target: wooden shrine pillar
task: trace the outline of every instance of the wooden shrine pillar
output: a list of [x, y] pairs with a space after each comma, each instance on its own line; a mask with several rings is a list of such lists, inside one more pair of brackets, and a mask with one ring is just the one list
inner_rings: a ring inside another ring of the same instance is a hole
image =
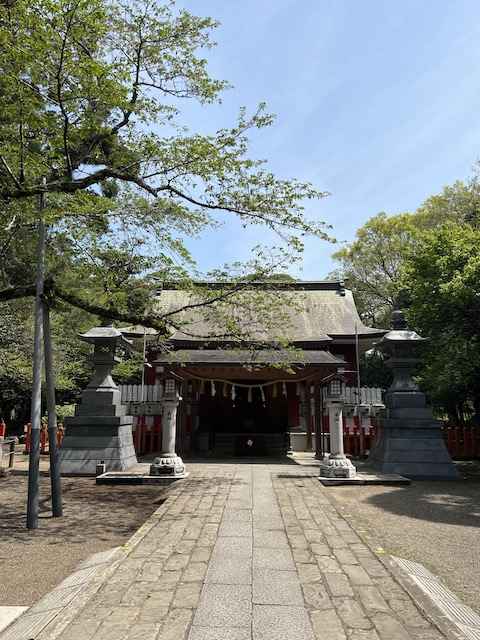
[[312, 423], [311, 400], [311, 384], [308, 379], [305, 383], [305, 406], [306, 440], [306, 448], [309, 452], [313, 448], [312, 441]]
[[187, 413], [188, 403], [189, 399], [188, 394], [189, 396], [188, 382], [183, 379], [181, 387], [181, 395], [182, 399], [179, 406], [179, 414], [177, 432], [176, 451], [180, 454], [184, 454], [186, 449], [186, 435]]
[[316, 459], [323, 459], [322, 427], [322, 404], [321, 400], [322, 388], [319, 380], [314, 380], [314, 402], [315, 436], [315, 455]]
[[190, 439], [189, 448], [191, 451], [195, 449], [196, 431], [197, 398], [198, 382], [197, 380], [192, 380], [192, 392], [190, 400]]

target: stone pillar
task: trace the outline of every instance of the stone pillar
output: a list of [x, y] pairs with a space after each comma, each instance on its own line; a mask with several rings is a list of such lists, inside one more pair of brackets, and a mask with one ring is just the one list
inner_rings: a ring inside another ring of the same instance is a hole
[[164, 400], [163, 407], [163, 412], [162, 423], [163, 427], [162, 438], [162, 456], [175, 456], [176, 440], [176, 425], [177, 409], [179, 402], [177, 398], [173, 400]]
[[[320, 465], [320, 477], [331, 478], [352, 478], [356, 477], [356, 469], [349, 458], [347, 458], [344, 452], [343, 437], [343, 418], [342, 414], [343, 400], [341, 393], [340, 379], [338, 377], [332, 379], [327, 383], [326, 388], [327, 397], [325, 404], [328, 410], [329, 419], [330, 441], [330, 455], [324, 457]], [[334, 392], [337, 397], [333, 398], [334, 386], [330, 383], [334, 381], [336, 382], [335, 389], [340, 389], [339, 393]]]
[[121, 360], [115, 356], [116, 345], [127, 344], [121, 333], [113, 327], [99, 327], [90, 330], [87, 334], [80, 334], [79, 338], [94, 345], [94, 354], [88, 358], [95, 368], [94, 377], [82, 394], [81, 402], [75, 407], [75, 416], [67, 419], [65, 436], [58, 454], [61, 474], [82, 475], [96, 475], [97, 464], [105, 463], [106, 471], [124, 471], [137, 463], [132, 434], [132, 416], [126, 415], [126, 407], [121, 404], [121, 394], [111, 375], [112, 367]]
[[156, 458], [150, 468], [150, 475], [156, 475], [169, 476], [179, 478], [186, 477], [186, 469], [181, 457], [176, 454], [176, 441], [177, 409], [180, 401], [178, 380], [172, 378], [168, 378], [164, 382], [162, 427], [162, 455]]

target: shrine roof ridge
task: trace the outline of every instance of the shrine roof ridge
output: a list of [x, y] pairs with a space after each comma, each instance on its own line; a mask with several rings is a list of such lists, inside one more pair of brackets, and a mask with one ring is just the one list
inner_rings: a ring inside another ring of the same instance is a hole
[[[244, 284], [246, 288], [259, 289], [268, 287], [273, 289], [282, 290], [295, 290], [306, 291], [310, 290], [337, 291], [343, 296], [346, 286], [344, 280], [308, 281], [296, 280], [274, 281], [258, 281], [254, 280], [250, 281], [213, 281], [206, 280], [204, 281], [194, 281], [192, 284], [196, 286], [204, 286], [215, 290], [230, 286], [236, 286]], [[175, 290], [184, 288], [183, 283], [172, 281], [166, 281], [159, 287], [159, 291], [164, 290]]]

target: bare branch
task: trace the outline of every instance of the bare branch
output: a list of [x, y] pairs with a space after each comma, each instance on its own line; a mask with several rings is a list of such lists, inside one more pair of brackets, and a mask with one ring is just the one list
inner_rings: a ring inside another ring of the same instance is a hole
[[8, 174], [14, 182], [17, 188], [21, 190], [22, 187], [20, 183], [11, 170], [7, 162], [4, 157], [0, 154], [0, 159]]

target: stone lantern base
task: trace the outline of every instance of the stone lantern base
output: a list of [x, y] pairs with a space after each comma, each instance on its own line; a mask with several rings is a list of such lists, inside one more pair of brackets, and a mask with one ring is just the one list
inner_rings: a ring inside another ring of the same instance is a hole
[[441, 428], [442, 423], [434, 418], [431, 409], [427, 408], [424, 394], [419, 391], [413, 393], [403, 393], [387, 394], [386, 403], [388, 408], [381, 410], [381, 416], [373, 421], [375, 429], [375, 440], [365, 464], [366, 468], [384, 474], [398, 474], [414, 480], [438, 480], [459, 481], [463, 480], [451, 459], [444, 442]]
[[103, 418], [99, 416], [89, 416], [88, 418], [76, 417], [68, 419], [65, 436], [59, 451], [60, 470], [62, 475], [96, 475], [97, 465], [104, 463], [106, 471], [125, 471], [138, 463], [134, 447], [132, 433], [132, 416]]
[[186, 477], [186, 469], [181, 457], [180, 457], [175, 454], [170, 455], [168, 454], [163, 454], [162, 456], [155, 458], [153, 463], [150, 467], [150, 476], [172, 476], [178, 478]]
[[320, 465], [320, 477], [331, 478], [352, 478], [356, 477], [356, 469], [350, 460], [345, 455], [342, 454], [338, 455], [332, 455], [329, 457], [323, 459]]
[[412, 369], [421, 361], [412, 354], [414, 348], [427, 344], [429, 340], [408, 329], [402, 312], [396, 310], [392, 315], [392, 331], [388, 332], [377, 345], [378, 350], [383, 350], [388, 356], [383, 363], [392, 372], [393, 380], [385, 398], [385, 409], [380, 410], [380, 417], [374, 420], [375, 434], [374, 442], [365, 465], [367, 469], [384, 474], [397, 474], [415, 480], [462, 480], [449, 455], [444, 442], [441, 428], [442, 423], [434, 418], [431, 409], [427, 407], [425, 395], [419, 390], [412, 378]]

